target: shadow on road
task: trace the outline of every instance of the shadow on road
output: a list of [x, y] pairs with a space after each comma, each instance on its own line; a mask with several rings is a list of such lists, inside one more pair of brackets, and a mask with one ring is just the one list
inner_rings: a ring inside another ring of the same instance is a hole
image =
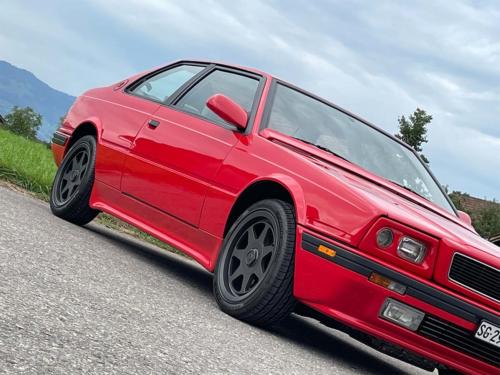
[[340, 362], [349, 367], [355, 367], [360, 373], [371, 374], [407, 374], [396, 367], [378, 357], [383, 354], [372, 354], [359, 348], [347, 341], [343, 340], [335, 335], [341, 335], [338, 331], [319, 324], [309, 319], [294, 314], [280, 324], [279, 326], [273, 327], [272, 331], [281, 337], [294, 343], [296, 343], [319, 355], [328, 357], [337, 362]]
[[[369, 352], [362, 350], [351, 343], [336, 336], [337, 331], [322, 326], [311, 320], [294, 314], [279, 325], [269, 329], [263, 329], [265, 332], [276, 335], [288, 341], [292, 344], [305, 348], [313, 353], [342, 363], [347, 366], [355, 368], [365, 374], [404, 374], [400, 369]], [[96, 225], [88, 225], [87, 229], [103, 237], [128, 252], [137, 259], [162, 268], [166, 272], [174, 275], [179, 280], [203, 293], [212, 303], [212, 275], [194, 262], [180, 256], [141, 242], [137, 240]]]
[[174, 275], [179, 280], [198, 290], [211, 298], [212, 292], [212, 274], [207, 271], [196, 263], [188, 258], [140, 241], [136, 239], [98, 225], [91, 224], [86, 226], [86, 229], [98, 234], [113, 243], [118, 245], [121, 249], [130, 253], [130, 255], [138, 259], [160, 267], [169, 273]]

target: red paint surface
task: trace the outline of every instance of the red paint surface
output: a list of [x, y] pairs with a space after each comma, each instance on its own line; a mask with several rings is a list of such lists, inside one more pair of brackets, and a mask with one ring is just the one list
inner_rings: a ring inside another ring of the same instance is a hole
[[248, 120], [248, 116], [246, 112], [243, 108], [226, 96], [222, 94], [216, 94], [209, 98], [207, 102], [207, 107], [210, 109], [225, 121], [229, 123], [233, 124], [237, 126], [241, 129], [245, 129]]
[[[498, 315], [499, 304], [449, 281], [446, 277], [454, 250], [462, 252], [498, 268], [500, 264], [498, 248], [482, 239], [456, 216], [348, 162], [272, 130], [259, 130], [272, 77], [264, 73], [252, 70], [266, 79], [256, 114], [247, 134], [219, 126], [176, 109], [127, 94], [115, 85], [88, 91], [79, 98], [68, 115], [61, 131], [70, 134], [81, 124], [93, 124], [98, 134], [96, 181], [91, 198], [91, 205], [97, 209], [113, 214], [189, 254], [209, 270], [213, 272], [230, 212], [238, 197], [253, 184], [263, 181], [273, 181], [287, 190], [293, 198], [298, 226], [295, 280], [295, 294], [298, 299], [319, 311], [354, 327], [466, 372], [492, 374], [498, 369], [377, 318], [383, 300], [394, 293], [369, 282], [366, 278], [301, 249], [300, 245], [301, 233], [305, 230], [425, 283]], [[424, 241], [430, 250], [422, 265], [414, 265], [396, 256], [394, 247], [384, 251], [376, 247], [373, 235], [381, 226], [391, 226], [399, 236], [403, 233]], [[401, 296], [404, 302], [468, 329], [475, 329], [471, 323], [409, 296]], [[54, 159], [59, 166], [65, 151], [64, 147], [53, 145]], [[161, 124], [155, 129], [147, 124], [151, 118]], [[128, 78], [131, 83], [142, 75]]]

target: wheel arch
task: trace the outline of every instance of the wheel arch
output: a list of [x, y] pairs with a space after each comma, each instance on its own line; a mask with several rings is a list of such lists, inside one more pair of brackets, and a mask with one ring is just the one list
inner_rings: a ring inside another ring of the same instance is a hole
[[96, 118], [92, 118], [84, 121], [79, 124], [73, 131], [69, 142], [65, 149], [65, 155], [67, 152], [76, 141], [84, 136], [89, 135], [93, 135], [98, 140], [100, 136], [100, 128], [101, 130], [100, 121]]
[[303, 190], [299, 183], [294, 179], [286, 175], [277, 174], [257, 179], [253, 181], [242, 190], [236, 199], [229, 213], [224, 229], [224, 237], [239, 216], [249, 207], [256, 202], [266, 199], [280, 199], [288, 202], [292, 204], [296, 218], [297, 223], [303, 223], [305, 219], [305, 206]]

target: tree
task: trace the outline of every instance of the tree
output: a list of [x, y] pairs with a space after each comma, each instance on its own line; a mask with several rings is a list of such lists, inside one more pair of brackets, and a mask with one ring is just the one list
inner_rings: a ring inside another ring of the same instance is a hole
[[448, 194], [457, 209], [468, 213], [471, 218], [473, 226], [481, 237], [488, 239], [495, 235], [500, 233], [500, 205], [495, 200], [489, 201], [487, 205], [479, 209], [469, 210], [463, 205], [463, 200], [471, 196], [466, 193], [454, 191]]
[[[469, 195], [465, 193], [458, 191], [453, 191], [450, 193], [448, 192], [449, 188], [447, 186], [445, 190], [451, 200], [456, 208], [457, 209], [462, 211], [466, 211], [462, 203], [461, 199], [463, 196], [468, 197]], [[471, 214], [468, 212], [467, 212], [467, 213]]]
[[431, 122], [433, 117], [424, 110], [418, 108], [407, 118], [403, 115], [398, 119], [399, 127], [399, 133], [395, 136], [414, 148], [420, 155], [425, 162], [429, 163], [428, 159], [422, 154], [422, 144], [428, 142], [426, 137], [427, 131], [427, 125]]
[[5, 128], [12, 132], [22, 136], [26, 138], [36, 140], [36, 134], [42, 123], [42, 116], [29, 107], [21, 108], [14, 106], [10, 113], [5, 116]]
[[481, 211], [474, 215], [472, 215], [473, 225], [477, 232], [484, 238], [488, 239], [497, 234], [500, 233], [500, 209], [494, 206], [490, 206], [481, 210]]

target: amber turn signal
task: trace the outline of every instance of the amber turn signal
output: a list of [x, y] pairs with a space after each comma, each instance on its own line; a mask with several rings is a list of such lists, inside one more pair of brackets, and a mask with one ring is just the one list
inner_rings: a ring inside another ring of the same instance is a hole
[[332, 249], [322, 245], [319, 245], [318, 250], [320, 252], [331, 257], [335, 257], [336, 253], [336, 251]]
[[402, 295], [406, 293], [406, 288], [405, 286], [390, 279], [377, 273], [372, 273], [369, 277], [369, 281], [370, 281], [385, 288], [400, 294]]

